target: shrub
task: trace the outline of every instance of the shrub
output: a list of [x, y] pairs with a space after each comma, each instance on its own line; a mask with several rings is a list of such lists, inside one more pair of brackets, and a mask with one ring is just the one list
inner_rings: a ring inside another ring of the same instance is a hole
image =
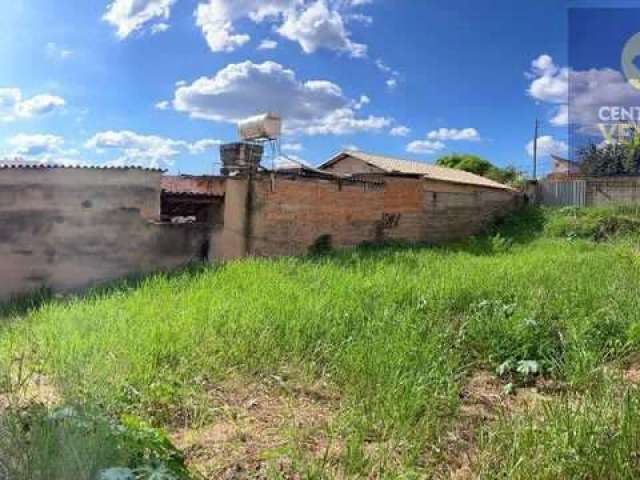
[[548, 220], [545, 227], [545, 233], [550, 236], [572, 239], [578, 238], [599, 241], [606, 241], [625, 236], [640, 234], [640, 217], [637, 210], [633, 210], [627, 207], [619, 207], [584, 209], [569, 208], [548, 211]]
[[161, 478], [165, 480], [184, 480], [189, 478], [183, 457], [171, 444], [164, 433], [141, 422], [128, 418], [122, 423], [115, 422], [105, 416], [83, 412], [70, 407], [60, 407], [52, 409], [39, 405], [35, 405], [20, 411], [5, 411], [0, 417], [0, 474], [4, 468], [9, 479], [49, 480], [102, 480], [123, 479], [148, 480]]

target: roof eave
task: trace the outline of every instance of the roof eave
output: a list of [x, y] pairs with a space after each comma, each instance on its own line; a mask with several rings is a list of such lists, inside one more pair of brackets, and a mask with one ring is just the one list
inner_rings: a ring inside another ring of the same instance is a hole
[[460, 181], [444, 179], [434, 178], [427, 175], [423, 175], [424, 179], [432, 181], [452, 184], [469, 186], [483, 188], [489, 188], [497, 190], [508, 191], [518, 191], [513, 188], [506, 185], [498, 185], [484, 184], [469, 182]]

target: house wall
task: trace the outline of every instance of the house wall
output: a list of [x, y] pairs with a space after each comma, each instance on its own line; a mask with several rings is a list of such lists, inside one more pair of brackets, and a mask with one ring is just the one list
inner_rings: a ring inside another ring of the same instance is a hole
[[274, 182], [264, 177], [255, 180], [252, 196], [251, 226], [248, 232], [247, 251], [251, 254], [260, 256], [285, 255], [297, 255], [305, 253], [324, 236], [330, 235], [332, 245], [336, 247], [350, 247], [366, 241], [381, 239], [382, 235], [380, 223], [384, 206], [384, 192], [381, 186], [362, 183], [340, 183], [334, 180], [277, 177]]
[[[415, 242], [438, 243], [457, 239], [480, 232], [501, 216], [509, 214], [520, 205], [521, 197], [515, 192], [428, 181], [415, 177], [383, 176], [384, 183], [340, 182], [336, 180], [298, 177], [277, 177], [259, 176], [252, 183], [245, 179], [230, 180], [226, 197], [225, 228], [214, 240], [216, 256], [227, 259], [246, 255], [269, 256], [298, 255], [308, 252], [311, 247], [325, 237], [330, 236], [332, 245], [337, 248], [352, 247], [364, 242], [377, 242], [391, 240]], [[226, 228], [230, 217], [235, 221], [233, 228]]]
[[160, 215], [160, 171], [52, 168], [12, 168], [0, 170], [0, 301], [44, 287], [57, 291], [73, 290], [98, 282], [115, 279], [133, 274], [178, 267], [200, 255], [209, 233], [208, 226], [159, 224], [157, 220]]
[[369, 173], [383, 173], [383, 171], [360, 160], [352, 157], [347, 156], [336, 162], [322, 169], [329, 172], [331, 172], [345, 175]]
[[524, 197], [514, 192], [495, 189], [477, 189], [471, 188], [467, 191], [434, 191], [426, 181], [424, 193], [424, 205], [426, 240], [430, 243], [442, 243], [465, 238], [469, 236], [481, 233], [498, 220], [508, 215], [522, 206]]

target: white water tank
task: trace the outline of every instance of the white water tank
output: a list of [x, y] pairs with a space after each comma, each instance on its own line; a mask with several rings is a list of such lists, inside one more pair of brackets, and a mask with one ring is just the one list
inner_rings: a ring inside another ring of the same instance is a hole
[[240, 139], [244, 141], [271, 140], [275, 140], [281, 136], [282, 128], [282, 120], [280, 116], [274, 113], [268, 113], [252, 117], [239, 122], [238, 127]]

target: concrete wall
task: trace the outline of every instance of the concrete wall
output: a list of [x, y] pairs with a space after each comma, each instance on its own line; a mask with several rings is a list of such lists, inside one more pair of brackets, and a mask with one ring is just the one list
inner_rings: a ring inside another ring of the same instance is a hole
[[586, 206], [592, 206], [622, 205], [627, 204], [640, 204], [640, 177], [592, 177], [583, 179], [586, 180]]
[[427, 181], [424, 192], [424, 205], [426, 241], [430, 243], [442, 243], [465, 238], [482, 232], [500, 218], [504, 217], [522, 206], [525, 197], [513, 192], [494, 189], [469, 189], [469, 191], [455, 191], [449, 192], [435, 191]]
[[384, 183], [350, 182], [315, 178], [258, 176], [253, 182], [243, 179], [230, 180], [227, 186], [225, 220], [225, 229], [214, 239], [216, 257], [227, 259], [248, 255], [267, 256], [298, 255], [306, 253], [317, 242], [329, 235], [333, 246], [338, 248], [355, 246], [363, 242], [377, 242], [391, 240], [402, 240], [413, 242], [441, 243], [479, 233], [501, 216], [507, 215], [520, 205], [521, 197], [514, 192], [425, 180], [421, 178], [391, 176], [383, 177]]
[[76, 289], [98, 282], [120, 278], [128, 275], [178, 267], [201, 254], [209, 233], [208, 226], [190, 225], [170, 225], [157, 223], [160, 213], [160, 171], [50, 168], [24, 169], [0, 169], [0, 301], [44, 287], [59, 291]]

